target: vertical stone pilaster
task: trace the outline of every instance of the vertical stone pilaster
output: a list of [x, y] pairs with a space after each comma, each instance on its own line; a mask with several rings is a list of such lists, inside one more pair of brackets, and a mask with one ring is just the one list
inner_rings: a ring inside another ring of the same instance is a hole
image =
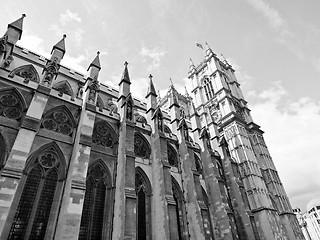
[[58, 240], [63, 239], [74, 240], [78, 239], [79, 233], [86, 186], [86, 179], [90, 155], [93, 129], [95, 118], [95, 113], [85, 110], [81, 115], [79, 123], [78, 130], [71, 158], [70, 166], [65, 185], [65, 190], [63, 195], [57, 229], [56, 228], [55, 239]]
[[[36, 92], [29, 107], [25, 117], [24, 117], [21, 128], [20, 128], [6, 163], [1, 173], [0, 180], [0, 237], [2, 233], [7, 219], [10, 209], [13, 205], [13, 200], [16, 193], [17, 188], [20, 181], [21, 175], [24, 168], [29, 155], [37, 131], [40, 125], [41, 118], [45, 108], [48, 98], [48, 96], [38, 92]], [[16, 209], [11, 209], [13, 212]]]
[[114, 211], [113, 228], [112, 239], [136, 239], [136, 203], [135, 180], [135, 167], [134, 142], [134, 124], [126, 119], [125, 115], [124, 113], [124, 118], [120, 124], [118, 153], [116, 182]]
[[193, 174], [193, 169], [190, 155], [193, 155], [193, 149], [189, 148], [185, 141], [184, 137], [181, 137], [181, 141], [179, 149], [181, 164], [182, 176], [187, 210], [188, 210], [187, 216], [189, 224], [188, 226], [191, 237], [191, 239], [205, 239], [205, 236], [201, 211], [198, 201], [197, 196], [195, 185], [195, 182]]
[[[164, 135], [157, 132], [152, 135], [152, 141], [151, 143], [153, 151], [152, 152], [152, 169], [153, 195], [152, 202], [153, 200], [152, 209], [152, 225], [153, 239], [158, 240], [166, 240], [173, 239], [169, 237], [172, 225], [177, 225], [177, 222], [175, 212], [175, 203], [172, 196], [171, 176], [169, 171], [170, 167], [167, 161], [165, 161], [167, 153], [167, 143]], [[170, 214], [170, 209], [173, 209], [172, 214]], [[170, 179], [170, 181], [166, 181], [166, 179]], [[169, 208], [171, 204], [173, 207]]]

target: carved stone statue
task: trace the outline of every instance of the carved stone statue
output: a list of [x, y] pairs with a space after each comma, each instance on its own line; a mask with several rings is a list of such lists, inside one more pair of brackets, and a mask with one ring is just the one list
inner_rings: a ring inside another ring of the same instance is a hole
[[3, 68], [8, 68], [11, 63], [14, 59], [12, 55], [9, 55], [5, 60], [3, 64]]
[[45, 83], [50, 86], [53, 80], [54, 76], [56, 76], [58, 72], [58, 68], [59, 68], [57, 61], [58, 63], [58, 58], [55, 57], [53, 60], [48, 62], [44, 70], [45, 71], [45, 75], [44, 78], [43, 83]]

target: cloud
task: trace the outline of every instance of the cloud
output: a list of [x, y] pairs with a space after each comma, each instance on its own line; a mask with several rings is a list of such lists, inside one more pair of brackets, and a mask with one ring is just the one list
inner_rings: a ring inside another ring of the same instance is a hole
[[67, 9], [65, 13], [63, 13], [60, 15], [60, 19], [59, 20], [62, 26], [64, 26], [69, 23], [73, 21], [80, 23], [81, 23], [82, 19], [78, 16], [78, 13], [74, 13]]
[[19, 40], [17, 44], [22, 47], [32, 51], [33, 52], [34, 52], [48, 58], [50, 56], [48, 52], [44, 50], [44, 44], [43, 46], [44, 41], [43, 39], [35, 35], [27, 34], [29, 33], [24, 33], [23, 37]]
[[152, 63], [148, 66], [147, 70], [150, 71], [159, 68], [160, 64], [160, 62], [162, 58], [168, 52], [164, 50], [158, 47], [157, 47], [153, 49], [148, 49], [144, 45], [139, 53], [139, 54], [145, 58], [144, 60], [142, 61], [147, 62], [147, 60], [146, 58], [150, 58], [152, 61]]
[[252, 111], [253, 118], [256, 123], [260, 125], [265, 134], [266, 143], [293, 206], [294, 207], [298, 206], [305, 209], [306, 203], [312, 199], [320, 196], [320, 185], [319, 181], [320, 169], [320, 164], [318, 157], [317, 149], [319, 149], [320, 135], [320, 102], [317, 102], [307, 97], [302, 97], [296, 101], [285, 101], [285, 98], [290, 97], [287, 91], [283, 87], [281, 82], [274, 82], [273, 87], [259, 93], [251, 92], [247, 102], [253, 103], [249, 106]]
[[86, 58], [85, 56], [80, 54], [81, 55], [79, 55], [75, 57], [69, 55], [65, 55], [61, 62], [61, 64], [78, 72], [84, 74], [87, 72], [85, 67], [83, 67], [83, 61], [87, 59]]
[[284, 25], [285, 20], [282, 18], [278, 11], [277, 11], [271, 7], [268, 3], [263, 0], [247, 0], [248, 3], [258, 11], [262, 13], [267, 20], [271, 27], [278, 29], [282, 28]]

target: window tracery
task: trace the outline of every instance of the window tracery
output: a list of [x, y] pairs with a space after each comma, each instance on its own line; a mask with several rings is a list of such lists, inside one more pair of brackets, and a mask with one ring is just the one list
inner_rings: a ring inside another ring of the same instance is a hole
[[95, 240], [102, 239], [104, 234], [103, 224], [105, 219], [109, 216], [104, 215], [106, 205], [107, 193], [107, 184], [109, 180], [107, 173], [107, 169], [99, 162], [89, 168], [88, 175], [87, 173], [86, 190], [82, 214], [81, 219], [79, 235], [79, 240]]
[[150, 228], [151, 218], [150, 212], [151, 206], [151, 198], [150, 200], [151, 192], [151, 185], [147, 177], [143, 171], [139, 168], [136, 169], [135, 179], [135, 183], [137, 199], [137, 239], [142, 240], [146, 240], [148, 236], [151, 236], [151, 226]]
[[207, 100], [211, 100], [214, 96], [214, 92], [211, 80], [207, 77], [205, 77], [203, 83], [204, 88], [206, 97], [207, 97]]
[[25, 79], [22, 81], [25, 83], [29, 83], [29, 81], [32, 81], [37, 83], [40, 81], [38, 73], [33, 65], [29, 64], [30, 65], [24, 65], [17, 68], [10, 72], [9, 77], [13, 77], [16, 75]]
[[63, 96], [63, 94], [69, 95], [69, 96], [73, 97], [73, 91], [69, 83], [65, 80], [59, 82], [54, 85], [53, 86], [52, 88], [58, 91], [59, 91], [59, 96]]
[[18, 95], [17, 90], [12, 89], [8, 89], [1, 92], [0, 93], [0, 115], [7, 118], [18, 121], [20, 120], [22, 116], [22, 112], [24, 109], [25, 105], [22, 101], [20, 96]]
[[142, 157], [140, 158], [148, 159], [150, 158], [151, 150], [149, 143], [147, 141], [141, 134], [137, 133], [134, 136], [134, 152], [137, 157]]
[[196, 169], [199, 174], [203, 174], [203, 169], [202, 164], [200, 158], [196, 155], [198, 154], [194, 154]]
[[34, 154], [28, 162], [24, 173], [26, 178], [25, 184], [22, 192], [18, 206], [13, 219], [8, 238], [9, 240], [14, 239], [45, 239], [47, 227], [52, 208], [52, 204], [55, 197], [58, 184], [58, 180], [63, 178], [65, 167], [65, 162], [61, 159], [62, 153], [54, 143], [48, 146], [44, 146]]
[[115, 135], [115, 134], [111, 127], [105, 122], [100, 122], [96, 124], [94, 128], [92, 138], [92, 142], [98, 145], [100, 145], [106, 147], [113, 147], [116, 142]]
[[65, 135], [71, 136], [73, 132], [75, 126], [75, 122], [73, 117], [72, 115], [66, 107], [62, 106], [59, 106], [45, 113], [42, 122], [42, 127], [48, 130], [53, 131], [64, 134]]
[[168, 159], [170, 166], [177, 167], [178, 167], [178, 157], [176, 152], [170, 144], [168, 144], [167, 147], [167, 151]]

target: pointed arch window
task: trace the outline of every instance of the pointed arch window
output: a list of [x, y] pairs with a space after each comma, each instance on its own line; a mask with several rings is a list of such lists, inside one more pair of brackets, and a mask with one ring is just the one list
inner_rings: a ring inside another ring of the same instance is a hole
[[6, 161], [7, 155], [7, 147], [4, 139], [1, 133], [0, 136], [0, 169], [4, 166]]
[[204, 227], [205, 233], [208, 238], [208, 239], [213, 238], [213, 230], [211, 222], [211, 218], [209, 208], [209, 204], [208, 197], [203, 187], [201, 187], [202, 191], [203, 198], [206, 208], [207, 209], [202, 209], [202, 216]]
[[205, 77], [203, 82], [206, 98], [207, 96], [207, 100], [211, 100], [214, 96], [214, 92], [211, 80], [207, 77]]
[[137, 239], [142, 240], [151, 239], [151, 185], [145, 173], [139, 168], [136, 169], [135, 179], [135, 183], [137, 199], [137, 232]]
[[59, 96], [63, 96], [63, 94], [65, 94], [71, 96], [72, 99], [74, 99], [74, 94], [71, 86], [67, 80], [64, 80], [59, 82], [55, 84], [54, 84], [52, 88], [58, 91], [59, 91]]
[[16, 75], [25, 79], [22, 81], [25, 83], [27, 83], [30, 81], [32, 81], [38, 83], [39, 81], [39, 77], [38, 73], [35, 68], [32, 64], [28, 64], [30, 65], [24, 65], [17, 68], [10, 72], [9, 77], [13, 78]]
[[18, 205], [13, 220], [9, 233], [8, 239], [40, 239], [51, 238], [48, 229], [50, 229], [50, 223], [53, 219], [52, 213], [54, 210], [53, 202], [58, 200], [61, 196], [62, 182], [61, 180], [65, 178], [65, 163], [61, 152], [57, 145], [54, 143], [43, 147], [39, 154], [34, 154], [28, 162], [22, 179], [26, 179], [24, 185]]
[[202, 163], [200, 159], [197, 154], [194, 154], [196, 169], [199, 174], [203, 174], [203, 170]]
[[0, 95], [0, 115], [7, 118], [18, 121], [21, 120], [22, 114], [26, 107], [26, 104], [24, 99], [21, 93], [15, 88], [9, 88], [1, 90]]
[[110, 125], [106, 122], [105, 121], [101, 121], [101, 122], [96, 123], [93, 130], [92, 138], [92, 142], [95, 144], [100, 145], [106, 147], [111, 147], [112, 149], [116, 143], [116, 135], [114, 131]]
[[109, 195], [106, 186], [110, 184], [110, 176], [109, 172], [106, 166], [100, 162], [89, 168], [86, 183], [86, 190], [83, 208], [80, 226], [79, 240], [97, 240], [102, 239], [107, 234], [107, 230], [104, 230], [104, 223], [109, 216], [104, 213], [108, 212], [105, 210]]
[[183, 209], [184, 205], [184, 201], [183, 194], [181, 190], [179, 185], [173, 177], [172, 178], [172, 187], [173, 197], [176, 204], [176, 223], [178, 235], [178, 239], [181, 240], [183, 239], [183, 235], [185, 227], [184, 222], [185, 217], [184, 215], [185, 213]]
[[134, 152], [137, 157], [140, 157], [145, 159], [149, 159], [150, 157], [151, 152], [151, 148], [147, 140], [139, 133], [135, 133], [134, 138]]
[[168, 159], [170, 166], [177, 167], [178, 167], [178, 157], [177, 153], [174, 149], [169, 143], [167, 146], [167, 151]]

